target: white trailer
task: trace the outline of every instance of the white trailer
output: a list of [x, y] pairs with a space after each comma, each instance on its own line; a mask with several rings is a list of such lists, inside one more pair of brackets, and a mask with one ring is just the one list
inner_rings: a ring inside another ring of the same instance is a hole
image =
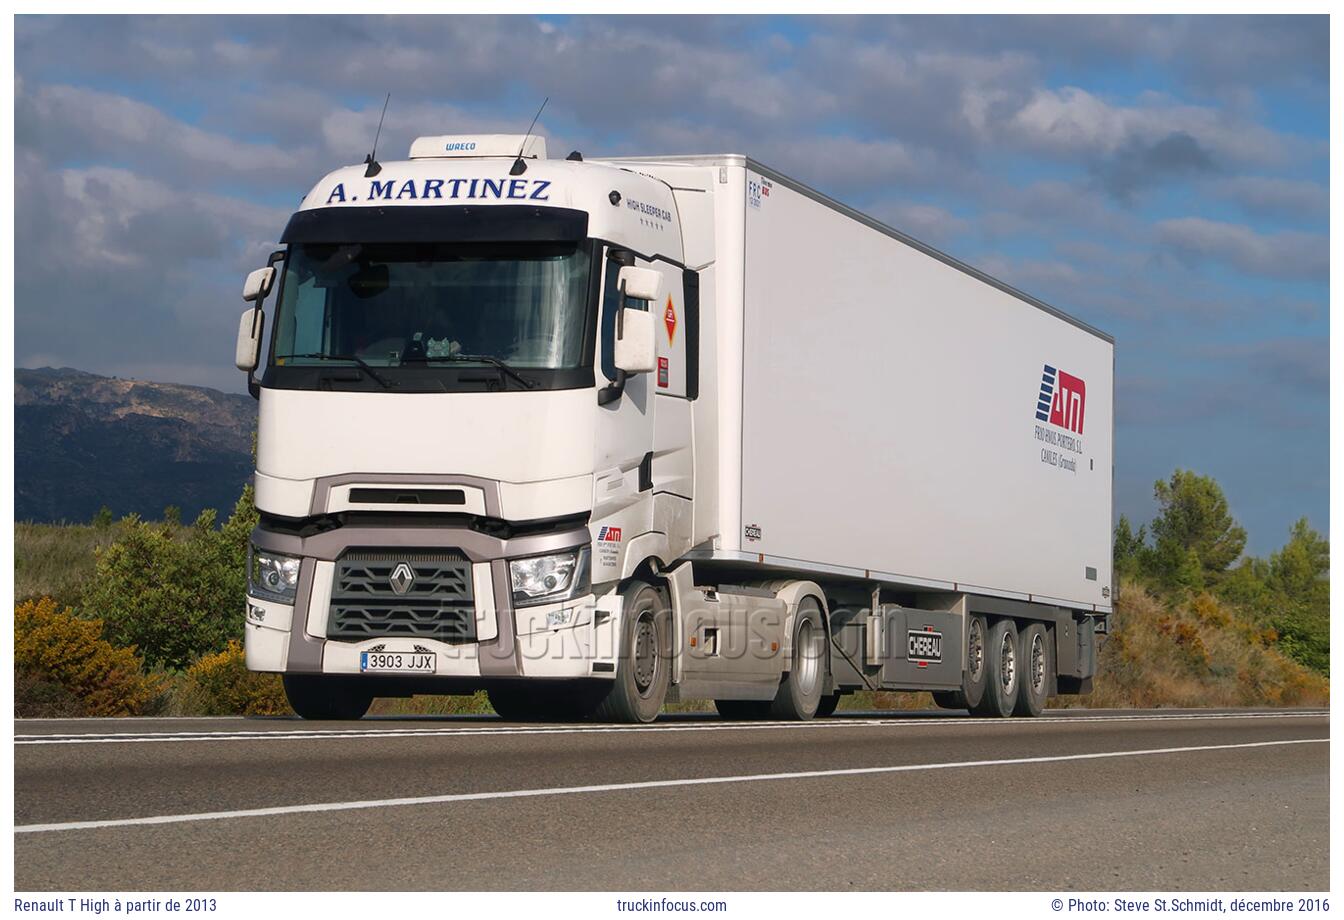
[[358, 717], [375, 695], [486, 690], [502, 716], [650, 720], [667, 699], [712, 698], [725, 718], [813, 718], [856, 689], [932, 690], [940, 704], [993, 715], [1038, 714], [1050, 694], [1087, 692], [1095, 669], [1094, 638], [1111, 610], [1112, 339], [1085, 324], [740, 155], [549, 161], [539, 139], [458, 136], [417, 139], [410, 160], [337, 170], [318, 182], [290, 222], [272, 264], [284, 267], [264, 376], [255, 381], [273, 266], [249, 278], [237, 357], [261, 403], [256, 486], [262, 521], [254, 534], [247, 605], [248, 667], [282, 673], [295, 709], [307, 717]]

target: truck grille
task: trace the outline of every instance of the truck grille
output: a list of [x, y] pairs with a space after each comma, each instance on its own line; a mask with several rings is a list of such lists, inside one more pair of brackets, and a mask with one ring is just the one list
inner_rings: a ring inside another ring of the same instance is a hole
[[466, 642], [475, 640], [475, 612], [470, 561], [454, 550], [393, 552], [350, 552], [336, 562], [327, 634], [332, 639], [364, 639], [374, 637], [399, 636], [434, 639], [446, 642]]

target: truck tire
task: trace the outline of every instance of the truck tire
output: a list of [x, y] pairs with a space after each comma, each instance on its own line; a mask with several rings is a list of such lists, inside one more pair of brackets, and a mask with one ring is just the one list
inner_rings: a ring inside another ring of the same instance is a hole
[[809, 720], [815, 716], [819, 708], [826, 676], [826, 659], [827, 639], [820, 606], [814, 597], [806, 597], [800, 603], [794, 619], [790, 668], [782, 679], [774, 700], [770, 705], [770, 716], [783, 720]]
[[306, 720], [358, 720], [366, 714], [373, 700], [372, 692], [361, 687], [357, 680], [341, 676], [301, 674], [283, 674], [282, 683], [288, 702], [297, 715]]
[[956, 691], [935, 691], [933, 695], [935, 703], [942, 709], [967, 709], [975, 713], [983, 700], [987, 679], [986, 658], [985, 654], [987, 627], [984, 616], [972, 616], [967, 618], [966, 641], [966, 664], [963, 674], [963, 689]]
[[1020, 649], [1016, 627], [1012, 619], [1002, 618], [993, 623], [987, 633], [986, 648], [986, 688], [982, 699], [974, 711], [978, 714], [993, 717], [1007, 717], [1012, 714], [1017, 701], [1020, 676]]
[[987, 647], [988, 624], [983, 616], [970, 616], [967, 622], [966, 668], [963, 677], [963, 692], [966, 708], [974, 711], [983, 699], [988, 682]]
[[832, 716], [835, 712], [843, 694], [837, 692], [821, 697], [817, 710], [815, 714], [817, 718], [823, 718]]
[[770, 715], [771, 700], [721, 700], [715, 699], [714, 704], [721, 718], [730, 721], [745, 721], [767, 719]]
[[1019, 659], [1021, 663], [1018, 695], [1014, 711], [1017, 716], [1030, 717], [1039, 716], [1043, 710], [1049, 695], [1050, 679], [1053, 663], [1051, 657], [1047, 631], [1041, 623], [1032, 623], [1021, 630], [1019, 642]]
[[623, 593], [621, 639], [616, 674], [609, 691], [595, 708], [594, 717], [601, 721], [628, 723], [651, 723], [660, 711], [670, 685], [671, 669], [671, 611], [662, 592], [645, 582], [632, 582]]

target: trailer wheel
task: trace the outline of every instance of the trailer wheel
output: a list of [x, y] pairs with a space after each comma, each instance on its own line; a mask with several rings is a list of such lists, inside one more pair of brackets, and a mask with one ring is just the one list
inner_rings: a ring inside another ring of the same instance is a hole
[[1043, 710], [1049, 695], [1050, 677], [1053, 664], [1050, 653], [1047, 630], [1041, 623], [1032, 623], [1020, 633], [1020, 650], [1021, 674], [1014, 714], [1018, 716], [1039, 716]]
[[782, 679], [774, 700], [770, 705], [770, 716], [785, 720], [808, 720], [815, 716], [819, 707], [826, 675], [826, 635], [820, 607], [815, 598], [807, 597], [800, 602], [794, 620], [792, 642], [792, 657], [790, 670]]
[[963, 676], [963, 693], [965, 707], [974, 712], [983, 700], [988, 680], [987, 656], [986, 652], [988, 628], [984, 616], [970, 616], [967, 621], [966, 667]]
[[819, 718], [831, 717], [835, 712], [843, 695], [839, 692], [835, 692], [821, 698], [815, 715]]
[[721, 700], [715, 699], [714, 704], [721, 718], [730, 721], [739, 721], [760, 720], [770, 717], [771, 700]]
[[598, 720], [627, 723], [651, 723], [660, 711], [667, 693], [671, 678], [670, 609], [661, 591], [644, 582], [632, 582], [624, 593], [620, 650], [615, 678], [607, 694], [596, 707], [594, 715]]
[[994, 717], [1007, 717], [1012, 714], [1017, 701], [1020, 677], [1020, 650], [1016, 626], [1011, 619], [1003, 618], [995, 622], [988, 631], [986, 645], [986, 684], [984, 696], [975, 710], [978, 714]]
[[339, 676], [300, 674], [283, 674], [282, 682], [286, 697], [292, 709], [304, 720], [358, 720], [366, 714], [373, 700], [372, 692], [361, 687], [357, 680]]

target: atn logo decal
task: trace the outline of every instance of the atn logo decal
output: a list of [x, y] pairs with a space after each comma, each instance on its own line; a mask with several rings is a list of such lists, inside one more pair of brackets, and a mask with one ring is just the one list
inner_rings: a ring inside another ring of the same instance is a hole
[[619, 543], [622, 538], [622, 529], [619, 527], [602, 526], [599, 532], [598, 538], [599, 542], [614, 542]]
[[1037, 419], [1082, 435], [1083, 430], [1086, 396], [1086, 386], [1083, 380], [1046, 364], [1043, 368], [1042, 381], [1038, 399], [1036, 415]]
[[1076, 473], [1083, 456], [1083, 432], [1086, 403], [1086, 386], [1083, 380], [1045, 363], [1043, 368], [1035, 415], [1037, 421], [1043, 423], [1035, 425], [1035, 439], [1041, 443], [1040, 461], [1061, 471]]

